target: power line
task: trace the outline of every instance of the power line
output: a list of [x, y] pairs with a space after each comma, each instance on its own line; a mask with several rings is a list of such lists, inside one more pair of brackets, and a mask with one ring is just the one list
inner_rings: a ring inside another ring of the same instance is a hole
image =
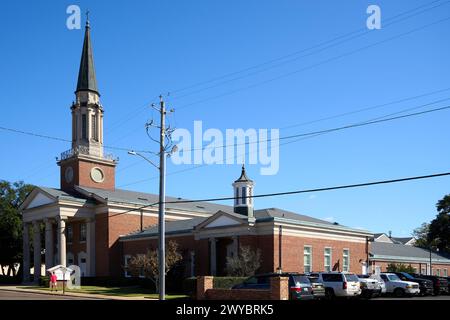
[[233, 90], [225, 92], [221, 94], [213, 96], [200, 100], [195, 101], [191, 103], [186, 104], [176, 108], [178, 110], [186, 108], [195, 105], [200, 104], [226, 96], [257, 87], [277, 80], [297, 74], [304, 71], [309, 70], [314, 68], [325, 64], [357, 53], [371, 48], [378, 45], [382, 44], [410, 34], [432, 26], [446, 21], [450, 19], [450, 17], [448, 17], [419, 27], [383, 40], [378, 42], [373, 43], [345, 53], [299, 69], [265, 80], [246, 86]]
[[[176, 100], [207, 90], [224, 85], [225, 84], [261, 73], [271, 69], [276, 68], [303, 58], [311, 56], [326, 50], [371, 33], [373, 31], [366, 28], [359, 30], [364, 32], [345, 39], [341, 41], [325, 46], [319, 49], [300, 56], [295, 56], [295, 57], [261, 69], [236, 77], [199, 89], [187, 93], [176, 97], [171, 100]], [[408, 19], [424, 12], [438, 7], [449, 3], [450, 1], [448, 1], [431, 8], [428, 8], [412, 15], [406, 17], [383, 25], [383, 29], [387, 28], [390, 26]], [[302, 50], [298, 53], [311, 50], [309, 49]], [[322, 45], [318, 46], [321, 47]]]
[[[16, 133], [30, 136], [42, 138], [56, 141], [73, 143], [72, 142], [72, 140], [70, 140], [58, 137], [41, 134], [29, 131], [26, 131], [7, 127], [1, 126], [0, 125], [0, 130]], [[107, 149], [122, 151], [128, 152], [128, 151], [133, 149], [134, 148], [117, 147], [105, 145], [103, 147]], [[136, 150], [137, 152], [146, 153], [151, 153], [150, 151], [144, 150]]]
[[236, 197], [225, 197], [209, 198], [194, 200], [188, 200], [168, 201], [164, 202], [167, 204], [190, 203], [202, 202], [221, 201], [237, 199], [257, 198], [261, 198], [279, 196], [308, 193], [330, 191], [335, 190], [355, 188], [395, 183], [418, 180], [428, 179], [446, 176], [450, 176], [450, 172], [440, 173], [427, 175], [393, 179], [389, 180], [374, 181], [370, 182], [361, 183], [318, 188], [289, 191], [269, 193], [250, 196]]
[[[433, 109], [406, 115], [388, 118], [385, 118], [390, 115], [383, 116], [370, 120], [342, 127], [335, 128], [301, 134], [290, 136], [292, 138], [297, 137], [298, 139], [291, 141], [284, 142], [279, 144], [279, 146], [295, 143], [299, 141], [304, 140], [309, 138], [313, 138], [321, 135], [333, 132], [347, 129], [355, 127], [359, 127], [372, 124], [395, 120], [408, 117], [416, 116], [422, 114], [439, 111], [444, 108], [449, 110], [450, 106], [445, 106], [447, 107]], [[209, 164], [200, 164], [193, 167], [180, 170], [169, 173], [167, 173], [167, 176], [173, 175], [185, 172], [190, 171], [203, 167], [207, 166]], [[146, 179], [143, 179], [124, 184], [118, 187], [124, 187], [149, 181], [158, 178], [157, 176]], [[236, 154], [228, 159], [234, 158], [239, 155]], [[248, 151], [244, 154], [246, 155], [250, 154], [250, 151]], [[400, 111], [395, 113], [400, 113], [404, 111]], [[419, 107], [414, 107], [413, 109]]]
[[[447, 176], [449, 176], [450, 172], [439, 173], [426, 175], [409, 177], [386, 180], [374, 181], [355, 184], [351, 184], [317, 188], [305, 189], [289, 191], [268, 193], [250, 196], [232, 197], [220, 197], [191, 200], [163, 201], [164, 204], [196, 203], [201, 202], [205, 202], [222, 201], [238, 199], [257, 198], [263, 198], [299, 194], [321, 192], [365, 187], [379, 185], [383, 185], [411, 181], [429, 179]], [[161, 203], [159, 202], [149, 204], [136, 208], [135, 208], [109, 216], [104, 216], [107, 218], [118, 216], [131, 212], [144, 209]], [[95, 219], [101, 218], [99, 217]]]
[[[323, 46], [336, 41], [340, 39], [348, 37], [354, 35], [355, 33], [359, 33], [364, 32], [361, 34], [356, 36], [356, 37], [370, 33], [366, 28], [358, 28], [358, 29], [332, 39], [324, 41], [310, 47], [299, 50], [286, 55], [263, 62], [243, 69], [238, 71], [233, 72], [191, 85], [178, 89], [169, 91], [172, 94], [188, 90], [189, 89], [220, 80], [232, 76], [265, 66], [274, 62], [275, 62], [296, 56], [301, 53], [309, 51]], [[436, 1], [433, 1], [424, 5], [422, 5], [391, 17], [384, 20], [385, 24], [383, 26], [383, 28], [387, 27], [391, 25], [405, 20], [414, 16], [422, 13], [436, 8], [449, 3], [449, 1], [444, 2], [432, 7], [423, 10], [414, 14], [410, 15], [405, 18], [395, 21], [396, 18], [407, 14], [415, 11], [424, 7], [435, 4], [436, 2], [440, 2], [440, 0]], [[342, 41], [344, 42], [354, 38], [349, 39]], [[390, 23], [385, 23], [390, 21], [395, 20]], [[343, 43], [339, 42], [338, 44]]]
[[[286, 55], [263, 62], [243, 69], [219, 76], [174, 90], [170, 90], [170, 94], [176, 94], [183, 91], [223, 79], [255, 69], [268, 65], [272, 63], [292, 57], [304, 52], [306, 52], [320, 47], [355, 34], [364, 31], [364, 34], [368, 33], [367, 28], [362, 28], [353, 31], [319, 43], [310, 47], [299, 50]], [[387, 22], [394, 20], [394, 22], [385, 24], [384, 27], [397, 23], [432, 9], [448, 4], [450, 0], [443, 3], [438, 3], [442, 0], [436, 0], [403, 12], [383, 20]], [[145, 109], [145, 106], [137, 108], [138, 112], [127, 119], [119, 121], [120, 125], [132, 119], [143, 110]], [[405, 18], [395, 21], [395, 19], [414, 12], [425, 7], [425, 9], [408, 16]], [[202, 100], [189, 105], [206, 102]], [[221, 95], [216, 97], [218, 98], [223, 96]], [[181, 97], [176, 98], [174, 99], [180, 99]], [[437, 3], [440, 4], [433, 5]], [[188, 107], [185, 106], [181, 108]]]
[[390, 105], [396, 104], [432, 95], [437, 93], [441, 93], [450, 90], [450, 87], [442, 89], [410, 97], [398, 99], [393, 101], [362, 108], [334, 115], [325, 117], [296, 124], [288, 125], [279, 129], [288, 129], [312, 124], [324, 121], [338, 118], [359, 113], [366, 111], [377, 109]]
[[[332, 132], [344, 130], [352, 128], [381, 123], [395, 120], [417, 116], [421, 115], [445, 110], [450, 109], [450, 105], [446, 106], [427, 110], [394, 117], [384, 118], [387, 116], [382, 116], [383, 119], [374, 120], [342, 126], [338, 127], [315, 131], [284, 136], [277, 138], [280, 140], [286, 140], [294, 138], [309, 136], [319, 134]], [[220, 148], [229, 147], [234, 147], [243, 145], [247, 145], [273, 141], [273, 138], [268, 138], [268, 139], [257, 141], [250, 141], [242, 143], [235, 143], [218, 146], [209, 146], [200, 148], [184, 149], [183, 148], [183, 152], [191, 151], [195, 151]], [[418, 106], [404, 110], [394, 113], [395, 114], [404, 112], [408, 110], [420, 108], [429, 105], [444, 101], [449, 100], [450, 98], [446, 98], [430, 103]]]

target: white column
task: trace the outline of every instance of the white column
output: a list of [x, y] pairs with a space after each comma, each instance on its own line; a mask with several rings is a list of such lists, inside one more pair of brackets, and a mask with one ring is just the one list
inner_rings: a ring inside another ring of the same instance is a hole
[[66, 227], [66, 222], [67, 218], [62, 216], [61, 215], [58, 219], [58, 233], [57, 231], [58, 237], [58, 243], [59, 255], [58, 253], [59, 260], [59, 264], [66, 266], [66, 237], [65, 233]]
[[211, 270], [210, 270], [211, 276], [215, 276], [217, 273], [217, 263], [216, 248], [216, 244], [217, 240], [215, 238], [211, 238], [209, 239], [210, 243], [210, 249], [211, 247], [210, 256], [210, 264]]
[[54, 263], [54, 249], [53, 228], [53, 221], [49, 218], [45, 219], [45, 260], [46, 270], [52, 267]]
[[34, 283], [39, 283], [39, 281], [41, 274], [41, 263], [42, 265], [41, 256], [41, 244], [40, 225], [40, 221], [33, 221], [33, 236], [34, 258]]
[[87, 276], [95, 276], [95, 243], [96, 245], [95, 236], [95, 220], [96, 219], [92, 218], [86, 221], [86, 233], [87, 233], [86, 237], [87, 265]]
[[23, 275], [23, 282], [27, 284], [30, 280], [30, 256], [29, 235], [29, 223], [23, 223]]

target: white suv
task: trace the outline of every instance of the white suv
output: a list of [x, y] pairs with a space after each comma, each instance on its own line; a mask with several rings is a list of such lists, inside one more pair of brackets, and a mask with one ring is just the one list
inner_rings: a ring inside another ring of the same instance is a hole
[[413, 295], [417, 295], [420, 293], [420, 289], [419, 284], [415, 282], [405, 281], [401, 280], [396, 274], [392, 273], [382, 273], [379, 275], [371, 275], [379, 280], [384, 281], [386, 289], [386, 293], [390, 294], [394, 294], [395, 296], [400, 297], [407, 295], [411, 296]]
[[325, 293], [326, 297], [330, 299], [334, 297], [355, 297], [361, 295], [360, 283], [358, 277], [354, 274], [350, 273], [336, 272], [324, 272], [320, 274], [319, 279], [323, 282], [325, 289]]

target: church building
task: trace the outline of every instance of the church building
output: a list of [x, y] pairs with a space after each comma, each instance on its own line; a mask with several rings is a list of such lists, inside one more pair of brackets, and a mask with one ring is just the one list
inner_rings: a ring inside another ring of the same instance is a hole
[[[60, 188], [37, 187], [30, 193], [20, 208], [23, 219], [23, 249], [24, 283], [30, 280], [31, 258], [35, 267], [44, 263], [47, 269], [57, 264], [79, 266], [84, 277], [128, 277], [125, 267], [131, 256], [144, 253], [157, 246], [158, 195], [117, 189], [115, 185], [115, 170], [118, 164], [117, 159], [104, 152], [103, 135], [104, 108], [101, 103], [96, 79], [89, 21], [86, 26], [74, 103], [70, 106], [72, 143], [69, 150], [62, 152], [57, 162], [60, 169]], [[276, 208], [256, 209], [253, 196], [255, 184], [248, 176], [243, 166], [241, 174], [232, 184], [235, 203], [229, 206], [206, 202], [176, 202], [185, 199], [166, 197], [166, 239], [177, 241], [183, 254], [186, 276], [203, 275], [225, 275], [226, 257], [235, 256], [243, 245], [262, 250], [260, 272], [283, 271], [296, 271], [300, 272], [336, 270], [363, 273], [369, 256], [369, 238], [374, 237], [372, 233]], [[40, 268], [35, 268], [35, 282], [40, 276]], [[32, 258], [30, 252], [30, 240], [34, 248]]]

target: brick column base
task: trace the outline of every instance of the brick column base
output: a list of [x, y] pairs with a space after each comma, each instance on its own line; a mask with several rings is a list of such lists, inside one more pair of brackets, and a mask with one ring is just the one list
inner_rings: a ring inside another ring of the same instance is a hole
[[271, 277], [270, 280], [270, 299], [273, 300], [288, 300], [289, 298], [289, 294], [288, 277]]
[[205, 294], [208, 289], [213, 289], [213, 278], [215, 277], [209, 276], [198, 276], [197, 279], [197, 297], [196, 295], [197, 300], [204, 300], [205, 298]]

